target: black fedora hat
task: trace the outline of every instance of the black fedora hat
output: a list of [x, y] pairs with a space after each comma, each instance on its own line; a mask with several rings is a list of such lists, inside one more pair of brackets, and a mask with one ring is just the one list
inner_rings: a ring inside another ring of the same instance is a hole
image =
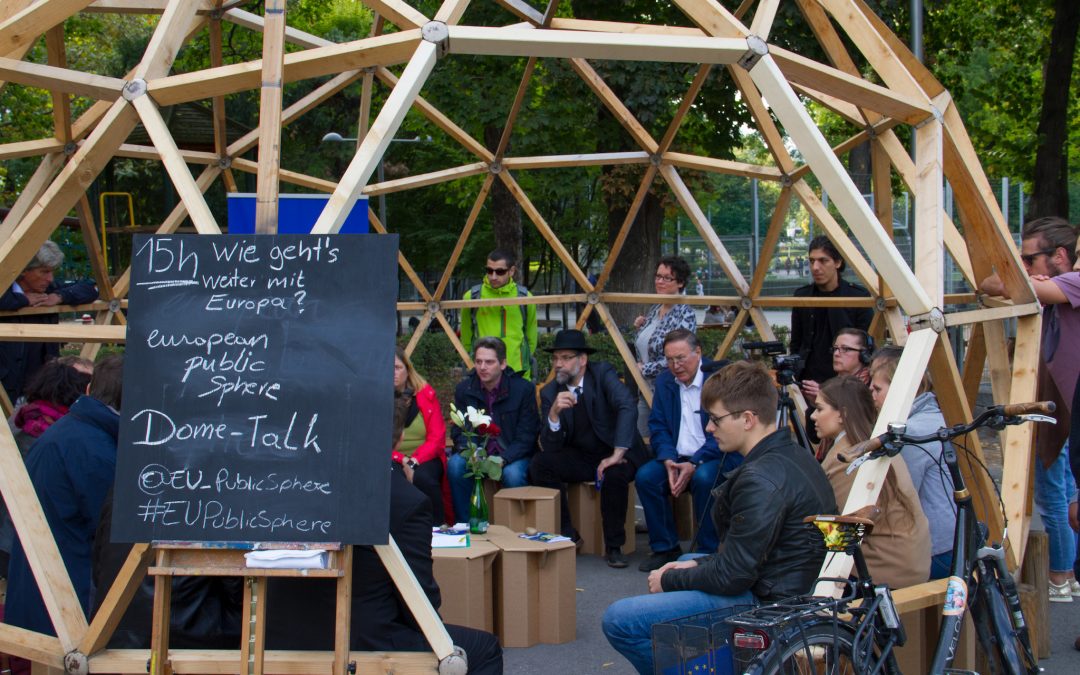
[[594, 353], [596, 350], [588, 346], [584, 333], [582, 331], [574, 329], [566, 329], [558, 332], [555, 337], [555, 340], [552, 346], [545, 348], [545, 351], [552, 353], [561, 350], [570, 350], [588, 354]]

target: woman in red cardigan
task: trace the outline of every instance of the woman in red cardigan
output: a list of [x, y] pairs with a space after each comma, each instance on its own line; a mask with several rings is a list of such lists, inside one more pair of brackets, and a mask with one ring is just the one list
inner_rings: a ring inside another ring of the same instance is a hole
[[432, 504], [434, 525], [455, 523], [446, 474], [446, 427], [435, 391], [415, 369], [400, 345], [396, 350], [394, 377], [395, 392], [410, 399], [409, 410], [402, 439], [398, 449], [392, 453], [392, 461], [401, 464], [405, 475], [413, 485], [429, 497]]

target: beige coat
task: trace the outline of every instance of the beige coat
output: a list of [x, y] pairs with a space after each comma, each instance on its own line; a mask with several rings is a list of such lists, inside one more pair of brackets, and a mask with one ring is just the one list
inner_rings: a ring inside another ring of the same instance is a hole
[[[901, 588], [925, 582], [929, 577], [931, 561], [931, 543], [928, 521], [921, 507], [920, 500], [905, 463], [900, 460], [893, 462], [889, 475], [878, 497], [877, 506], [882, 510], [869, 537], [863, 542], [862, 550], [872, 577], [876, 583], [885, 583], [891, 588]], [[836, 497], [837, 504], [843, 506], [846, 502], [858, 472], [845, 474], [848, 465], [839, 461], [837, 453], [849, 448], [852, 444], [843, 436], [829, 451], [822, 464]], [[913, 517], [906, 512], [900, 500], [902, 494], [913, 512]]]

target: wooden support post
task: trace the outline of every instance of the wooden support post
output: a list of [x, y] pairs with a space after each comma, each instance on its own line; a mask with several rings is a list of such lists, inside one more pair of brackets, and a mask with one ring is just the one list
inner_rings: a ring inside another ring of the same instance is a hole
[[393, 580], [398, 590], [435, 654], [441, 660], [453, 653], [453, 643], [438, 615], [428, 600], [413, 572], [406, 562], [398, 546], [391, 535], [387, 544], [373, 547]]
[[278, 225], [278, 177], [281, 155], [280, 139], [283, 93], [284, 37], [286, 22], [286, 0], [266, 0], [262, 56], [262, 83], [260, 89], [259, 150], [259, 163], [255, 223], [255, 231], [259, 234], [276, 234]]
[[[1001, 485], [1001, 495], [1005, 508], [1005, 516], [1009, 525], [1009, 538], [1006, 543], [1006, 561], [1011, 571], [1015, 570], [1023, 557], [1028, 522], [1027, 495], [1032, 476], [1031, 452], [1033, 431], [1030, 424], [1006, 427], [1002, 444], [1003, 466]], [[1007, 403], [1035, 401], [1041, 330], [1041, 315], [1036, 314], [1017, 318], [1015, 354], [1013, 361], [1012, 384]]]
[[935, 306], [941, 308], [944, 304], [944, 274], [942, 218], [943, 212], [943, 177], [941, 161], [942, 153], [942, 127], [940, 121], [930, 118], [920, 127], [916, 139], [916, 179], [915, 200], [916, 204], [915, 225], [915, 275]]

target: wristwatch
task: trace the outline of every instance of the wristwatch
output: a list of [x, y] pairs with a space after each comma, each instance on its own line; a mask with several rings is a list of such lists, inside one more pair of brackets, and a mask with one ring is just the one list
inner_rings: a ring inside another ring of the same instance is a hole
[[407, 457], [404, 463], [408, 465], [410, 469], [416, 470], [419, 464], [415, 459], [411, 457]]

